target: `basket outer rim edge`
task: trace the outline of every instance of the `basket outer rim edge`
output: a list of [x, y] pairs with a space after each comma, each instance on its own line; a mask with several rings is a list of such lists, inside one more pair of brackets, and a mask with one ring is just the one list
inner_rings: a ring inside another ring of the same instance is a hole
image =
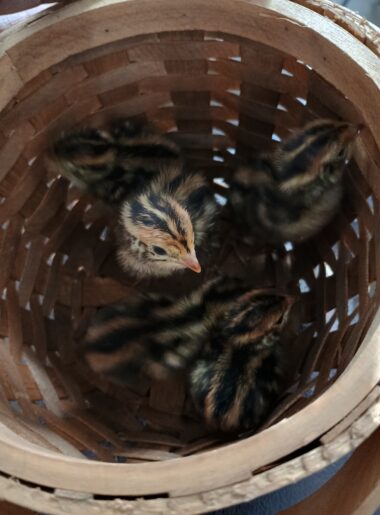
[[54, 493], [47, 492], [38, 487], [30, 487], [23, 484], [15, 477], [7, 478], [0, 476], [0, 498], [8, 502], [27, 508], [41, 511], [50, 515], [60, 515], [65, 512], [74, 515], [90, 515], [94, 514], [115, 515], [121, 513], [127, 513], [131, 515], [193, 515], [207, 513], [230, 506], [250, 501], [297, 482], [316, 473], [354, 451], [380, 427], [380, 398], [363, 414], [333, 440], [303, 455], [254, 476], [247, 481], [205, 492], [176, 498], [166, 498], [126, 500], [116, 497], [111, 500], [95, 500], [91, 495], [57, 489]]

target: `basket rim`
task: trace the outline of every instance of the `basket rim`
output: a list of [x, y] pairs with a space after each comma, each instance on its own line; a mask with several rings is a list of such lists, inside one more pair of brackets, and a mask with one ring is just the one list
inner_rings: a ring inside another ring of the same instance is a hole
[[[342, 78], [334, 75], [334, 59], [319, 62], [316, 49], [310, 44], [305, 48], [308, 60], [318, 73], [346, 94], [366, 116], [365, 121], [372, 130], [378, 146], [380, 142], [378, 123], [380, 116], [380, 102], [373, 102], [373, 98], [379, 98], [380, 78], [377, 56], [352, 34], [310, 9], [286, 0], [219, 0], [219, 10], [212, 9], [212, 4], [206, 0], [194, 0], [190, 3], [185, 0], [81, 0], [46, 14], [21, 28], [11, 30], [2, 42], [0, 68], [5, 76], [0, 102], [0, 108], [6, 105], [14, 93], [39, 72], [62, 59], [62, 46], [46, 45], [47, 33], [51, 31], [61, 35], [75, 24], [83, 25], [99, 16], [99, 23], [114, 21], [116, 31], [91, 37], [73, 39], [65, 52], [78, 52], [107, 42], [112, 35], [112, 41], [138, 34], [160, 32], [164, 30], [212, 30], [249, 37], [256, 21], [265, 24], [269, 19], [297, 35], [301, 31], [307, 31], [313, 41], [319, 41], [348, 67]], [[375, 386], [380, 378], [380, 315], [378, 312], [359, 351], [344, 373], [321, 397], [293, 416], [245, 440], [230, 444], [222, 449], [207, 451], [201, 454], [158, 463], [130, 464], [114, 464], [95, 462], [58, 455], [22, 444], [17, 438], [4, 434], [0, 435], [0, 455], [3, 459], [1, 468], [8, 473], [24, 479], [55, 487], [108, 495], [144, 495], [168, 492], [172, 495], [182, 495], [209, 490], [245, 480], [252, 475], [252, 471], [290, 453], [317, 438], [345, 417]], [[255, 39], [291, 53], [293, 46], [282, 34], [270, 37], [263, 31], [255, 33]], [[152, 21], [138, 15], [142, 9], [152, 9], [153, 4], [156, 10]], [[24, 71], [25, 60], [31, 54], [38, 65]], [[368, 89], [368, 95], [359, 94], [355, 84], [356, 79]], [[130, 26], [126, 27], [118, 18], [121, 13], [129, 18]], [[285, 440], [282, 436], [285, 430], [292, 437]], [[256, 453], [254, 463], [246, 458]], [[212, 466], [215, 474], [211, 479], [209, 471]], [[228, 471], [219, 465], [229, 463]], [[257, 455], [259, 445], [262, 453]], [[367, 99], [373, 95], [372, 102]]]
[[380, 386], [370, 400], [378, 399], [349, 426], [331, 440], [317, 448], [278, 466], [274, 469], [252, 476], [249, 480], [207, 492], [201, 495], [191, 494], [177, 498], [138, 499], [138, 507], [135, 501], [126, 500], [116, 497], [110, 500], [96, 500], [89, 494], [85, 494], [69, 491], [56, 491], [52, 493], [21, 483], [15, 478], [0, 477], [0, 492], [3, 499], [8, 502], [27, 508], [45, 512], [54, 515], [59, 515], [63, 512], [71, 513], [77, 515], [87, 515], [100, 513], [112, 515], [124, 512], [151, 515], [159, 513], [183, 513], [184, 502], [188, 503], [192, 508], [191, 514], [205, 514], [235, 504], [249, 501], [253, 499], [287, 486], [316, 473], [354, 451], [368, 438], [375, 432], [380, 424]]

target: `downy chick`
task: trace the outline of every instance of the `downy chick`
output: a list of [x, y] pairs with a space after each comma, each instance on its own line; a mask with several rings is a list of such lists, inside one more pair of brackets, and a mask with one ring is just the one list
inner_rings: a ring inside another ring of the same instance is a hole
[[269, 290], [254, 290], [245, 294], [235, 301], [233, 305], [210, 333], [207, 342], [193, 366], [189, 375], [190, 392], [196, 406], [210, 426], [225, 431], [238, 431], [256, 429], [264, 420], [273, 408], [280, 392], [286, 365], [285, 355], [286, 351], [281, 341], [281, 334], [294, 299], [287, 295]]
[[162, 166], [173, 164], [180, 166], [181, 162], [180, 151], [177, 145], [166, 137], [155, 132], [149, 127], [136, 125], [127, 120], [115, 120], [108, 129], [84, 128], [72, 133], [65, 134], [55, 142], [48, 156], [48, 165], [61, 173], [74, 183], [79, 188], [87, 190], [94, 196], [113, 206], [118, 205], [129, 196], [134, 194], [155, 177], [159, 174]]
[[205, 241], [206, 236], [212, 225], [217, 211], [217, 206], [213, 194], [204, 177], [198, 174], [185, 174], [176, 165], [162, 170], [161, 174], [143, 189], [141, 193], [133, 198], [124, 202], [121, 207], [119, 223], [117, 232], [119, 245], [118, 254], [120, 265], [127, 271], [138, 277], [167, 276], [179, 270], [187, 268], [199, 273], [201, 268], [196, 255], [196, 249]]
[[92, 321], [81, 349], [82, 355], [92, 369], [112, 381], [122, 383], [131, 382], [137, 374], [143, 374], [152, 379], [163, 380], [179, 372], [187, 372], [190, 392], [198, 409], [210, 426], [226, 431], [252, 429], [262, 422], [272, 407], [279, 393], [285, 361], [284, 356], [286, 351], [280, 341], [280, 336], [293, 300], [290, 296], [270, 290], [255, 290], [246, 292], [246, 286], [220, 278], [206, 283], [191, 294], [178, 300], [160, 296], [141, 297], [127, 304], [107, 307], [99, 311]]
[[136, 374], [141, 372], [153, 379], [163, 379], [190, 366], [199, 354], [208, 337], [209, 333], [224, 316], [225, 311], [230, 309], [234, 302], [246, 292], [247, 287], [235, 281], [226, 281], [222, 276], [206, 282], [188, 295], [178, 298], [155, 294], [145, 295], [141, 294], [124, 304], [113, 305], [100, 309], [91, 321], [81, 348], [81, 354], [93, 370], [115, 381], [127, 381]]
[[231, 204], [241, 223], [259, 240], [274, 244], [280, 244], [288, 240], [297, 242], [309, 238], [321, 230], [332, 218], [339, 208], [343, 190], [343, 176], [344, 168], [351, 156], [354, 142], [362, 127], [344, 122], [322, 119], [310, 123], [280, 144], [274, 152], [260, 157], [253, 162], [251, 166], [239, 169], [231, 186]]
[[199, 174], [185, 174], [178, 147], [168, 139], [146, 127], [136, 127], [128, 121], [119, 120], [112, 125], [109, 131], [88, 128], [65, 136], [57, 141], [50, 156], [50, 162], [62, 173], [97, 197], [116, 207], [120, 212], [117, 233], [119, 245], [118, 254], [120, 263], [124, 270], [139, 278], [167, 276], [178, 270], [188, 268], [199, 273], [201, 268], [196, 255], [196, 247], [202, 243], [215, 218], [217, 205], [205, 178]]
[[[216, 290], [220, 280], [213, 280], [206, 283], [187, 296], [177, 299], [159, 295], [141, 295], [124, 304], [110, 306], [100, 309], [91, 322], [81, 349], [81, 354], [94, 371], [115, 382], [128, 382], [141, 372], [152, 379], [164, 379], [181, 370], [185, 369], [196, 357], [213, 321], [221, 315], [229, 298], [238, 296], [231, 288], [229, 294], [217, 295]], [[213, 306], [212, 313], [209, 306]]]

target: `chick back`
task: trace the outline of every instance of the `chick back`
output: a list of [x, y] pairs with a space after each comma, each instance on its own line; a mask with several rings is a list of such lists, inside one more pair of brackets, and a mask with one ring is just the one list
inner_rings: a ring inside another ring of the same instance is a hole
[[231, 204], [243, 224], [257, 237], [265, 242], [279, 244], [287, 240], [301, 241], [311, 237], [323, 228], [332, 218], [339, 208], [343, 192], [343, 173], [346, 164], [351, 157], [354, 142], [361, 130], [361, 126], [335, 120], [322, 120], [310, 122], [280, 143], [272, 153], [261, 155], [247, 166], [238, 170], [231, 186]]
[[285, 365], [285, 350], [281, 342], [281, 329], [292, 301], [289, 297], [281, 295], [277, 297], [264, 295], [262, 299], [258, 297], [249, 301], [248, 306], [245, 300], [236, 302], [211, 333], [206, 345], [192, 367], [189, 377], [190, 391], [195, 404], [209, 425], [224, 431], [235, 431], [257, 428], [269, 413], [277, 398], [282, 384]]
[[222, 279], [216, 279], [207, 282], [190, 294], [178, 299], [160, 295], [139, 296], [123, 304], [108, 306], [99, 310], [91, 321], [85, 338], [80, 347], [80, 353], [93, 371], [117, 382], [127, 382], [140, 372], [154, 379], [162, 379], [189, 367], [197, 357], [214, 322], [222, 317], [227, 307], [235, 297], [243, 291], [241, 286], [223, 284]]
[[66, 134], [55, 142], [49, 156], [49, 163], [59, 172], [66, 176], [76, 184], [107, 203], [113, 205], [118, 205], [129, 196], [139, 191], [149, 182], [161, 172], [162, 167], [169, 164], [179, 164], [181, 160], [178, 146], [164, 136], [156, 133], [152, 130], [143, 126], [135, 125], [126, 120], [119, 120], [112, 123], [110, 129], [104, 130], [85, 128], [78, 131]]

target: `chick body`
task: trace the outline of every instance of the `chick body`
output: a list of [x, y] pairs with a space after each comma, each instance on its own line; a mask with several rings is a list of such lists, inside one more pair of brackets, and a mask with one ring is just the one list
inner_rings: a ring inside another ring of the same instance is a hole
[[[195, 358], [208, 332], [210, 323], [207, 311], [209, 307], [205, 302], [205, 296], [211, 299], [215, 282], [213, 281], [205, 284], [187, 296], [179, 299], [158, 295], [141, 295], [126, 304], [106, 307], [100, 310], [91, 322], [84, 342], [81, 347], [82, 355], [93, 370], [116, 382], [128, 382], [137, 374], [142, 373], [153, 379], [163, 379], [181, 370], [186, 369]], [[217, 316], [217, 310], [209, 318]]]
[[147, 127], [138, 127], [124, 119], [111, 124], [109, 131], [89, 128], [64, 136], [55, 143], [49, 162], [76, 184], [87, 190], [96, 197], [117, 208], [119, 212], [119, 221], [117, 231], [119, 245], [118, 254], [120, 263], [124, 270], [139, 278], [167, 276], [178, 270], [189, 268], [196, 272], [201, 270], [196, 254], [196, 246], [203, 243], [217, 213], [217, 205], [211, 190], [205, 178], [199, 174], [185, 173], [179, 149], [175, 143]]
[[78, 186], [110, 205], [117, 206], [128, 197], [136, 193], [148, 182], [155, 178], [160, 173], [162, 166], [174, 164], [181, 166], [180, 150], [174, 142], [146, 127], [135, 125], [127, 120], [119, 120], [113, 122], [109, 129], [84, 128], [76, 132], [66, 134], [56, 141], [49, 155], [49, 162], [64, 175]]
[[344, 168], [352, 153], [353, 143], [361, 128], [348, 123], [330, 120], [318, 120], [308, 124], [281, 143], [272, 154], [263, 155], [252, 162], [250, 166], [241, 168], [237, 173], [231, 186], [231, 204], [240, 221], [257, 239], [270, 243], [279, 244], [289, 240], [297, 242], [312, 237], [327, 224], [338, 210], [343, 192], [343, 176]]
[[206, 236], [213, 224], [217, 211], [217, 206], [212, 192], [205, 178], [199, 174], [185, 174], [176, 165], [162, 170], [160, 175], [144, 188], [141, 193], [132, 199], [123, 203], [118, 228], [119, 246], [118, 255], [122, 268], [139, 277], [154, 276], [167, 276], [178, 270], [189, 268], [196, 272], [200, 271], [195, 249], [205, 242]]
[[278, 396], [283, 378], [286, 351], [281, 342], [281, 332], [293, 299], [285, 295], [269, 291], [254, 290], [237, 299], [211, 332], [207, 341], [198, 359], [194, 363], [189, 375], [190, 391], [196, 406], [210, 426], [225, 431], [236, 431], [256, 428], [270, 412]]
[[81, 351], [92, 370], [105, 375], [109, 380], [127, 382], [133, 380], [135, 374], [142, 373], [153, 379], [164, 379], [184, 370], [188, 375], [189, 390], [196, 406], [209, 425], [225, 431], [235, 431], [257, 427], [272, 407], [280, 388], [284, 363], [283, 357], [285, 350], [281, 344], [280, 335], [292, 300], [289, 296], [272, 291], [256, 290], [246, 292], [246, 287], [235, 282], [219, 279], [208, 282], [188, 296], [176, 300], [164, 297], [139, 298], [136, 303], [102, 309], [92, 322]]

